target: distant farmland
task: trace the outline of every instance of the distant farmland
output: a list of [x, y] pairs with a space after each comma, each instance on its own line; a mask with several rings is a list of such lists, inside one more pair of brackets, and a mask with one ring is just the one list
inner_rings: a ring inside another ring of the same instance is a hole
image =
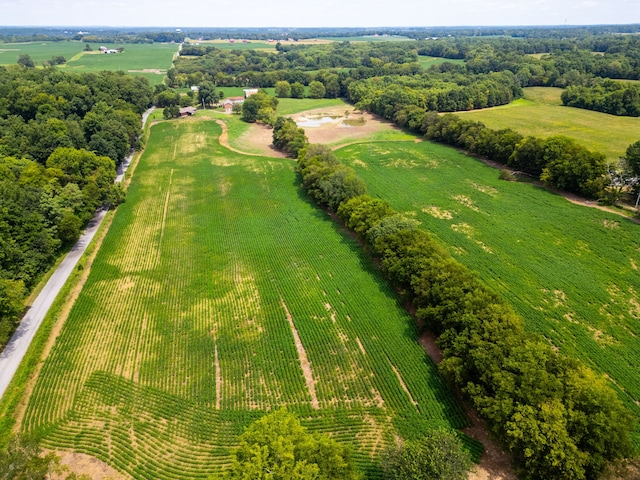
[[45, 447], [87, 453], [138, 479], [203, 478], [220, 471], [244, 426], [266, 412], [282, 405], [301, 415], [303, 423], [315, 431], [325, 431], [354, 446], [357, 464], [376, 478], [376, 455], [396, 434], [409, 439], [437, 426], [464, 427], [467, 421], [419, 343], [413, 321], [355, 242], [297, 191], [292, 160], [241, 156], [222, 148], [217, 140], [221, 128], [212, 121], [192, 119], [156, 124], [129, 190], [127, 202], [119, 208], [85, 285], [39, 375], [24, 416], [21, 429], [41, 435]]
[[[638, 371], [640, 348], [637, 338], [640, 333], [640, 225], [614, 214], [573, 204], [561, 197], [533, 185], [498, 180], [499, 172], [451, 148], [427, 142], [380, 142], [348, 146], [336, 151], [343, 161], [353, 167], [366, 183], [370, 194], [389, 201], [392, 207], [421, 221], [424, 228], [434, 233], [457, 259], [478, 273], [481, 278], [504, 295], [524, 319], [528, 328], [545, 336], [565, 353], [579, 358], [596, 370], [609, 376], [626, 404], [640, 419], [640, 378]], [[640, 445], [640, 435], [636, 434], [636, 444]]]
[[463, 118], [483, 122], [487, 127], [495, 129], [511, 128], [521, 134], [548, 137], [552, 135], [565, 135], [575, 139], [587, 148], [599, 151], [606, 155], [609, 161], [615, 162], [623, 155], [630, 144], [640, 140], [640, 118], [622, 117], [576, 108], [562, 106], [560, 98], [562, 89], [542, 87], [524, 88], [525, 97], [508, 105], [481, 110], [455, 113]]
[[[68, 71], [85, 72], [91, 72], [105, 70], [115, 71], [119, 70], [148, 78], [152, 84], [160, 83], [171, 66], [173, 57], [178, 50], [178, 45], [157, 43], [151, 44], [89, 44], [94, 51], [84, 52], [85, 43], [76, 41], [66, 41], [62, 42], [39, 42], [8, 44], [0, 44], [0, 64], [15, 64], [19, 56], [25, 54], [30, 56], [38, 66], [56, 56], [64, 56], [68, 63], [58, 67]], [[123, 53], [111, 54], [103, 54], [98, 50], [101, 45], [111, 49], [124, 48]]]

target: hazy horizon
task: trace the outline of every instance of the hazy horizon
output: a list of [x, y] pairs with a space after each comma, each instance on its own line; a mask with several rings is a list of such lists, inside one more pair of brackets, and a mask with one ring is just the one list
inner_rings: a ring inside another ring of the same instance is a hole
[[562, 3], [555, 0], [429, 0], [420, 2], [416, 0], [397, 0], [390, 9], [389, 3], [381, 0], [326, 0], [321, 2], [297, 0], [250, 0], [240, 3], [229, 0], [204, 0], [198, 3], [177, 4], [166, 0], [114, 0], [107, 4], [94, 0], [0, 0], [2, 27], [81, 27], [104, 28], [130, 27], [185, 28], [332, 28], [473, 27], [508, 26], [513, 27], [611, 25], [640, 23], [640, 0], [568, 0]]

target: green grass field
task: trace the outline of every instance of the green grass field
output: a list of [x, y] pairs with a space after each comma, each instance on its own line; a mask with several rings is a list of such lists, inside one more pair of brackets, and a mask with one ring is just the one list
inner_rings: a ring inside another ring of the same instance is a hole
[[[151, 84], [161, 83], [166, 73], [171, 66], [173, 57], [178, 49], [178, 44], [90, 44], [93, 52], [84, 52], [85, 42], [67, 41], [65, 42], [41, 42], [6, 44], [0, 44], [0, 64], [15, 64], [20, 54], [28, 54], [38, 66], [44, 61], [49, 61], [53, 56], [62, 55], [67, 60], [67, 64], [57, 67], [67, 71], [82, 72], [92, 72], [104, 70], [119, 70], [148, 78]], [[124, 48], [124, 52], [117, 54], [101, 54], [98, 49], [101, 45], [111, 49]], [[142, 72], [143, 70], [158, 70], [163, 73]]]
[[640, 139], [640, 118], [622, 117], [581, 109], [563, 106], [560, 97], [562, 89], [556, 88], [532, 87], [524, 89], [525, 93], [524, 98], [515, 101], [508, 105], [481, 110], [455, 113], [461, 117], [483, 122], [487, 127], [495, 129], [511, 128], [522, 134], [544, 137], [555, 135], [565, 135], [575, 139], [587, 148], [601, 152], [606, 155], [608, 161], [617, 162], [618, 158], [624, 155], [628, 146]]
[[438, 425], [464, 427], [467, 421], [418, 341], [414, 322], [353, 239], [299, 192], [292, 160], [237, 155], [221, 147], [217, 141], [221, 128], [211, 120], [194, 119], [157, 123], [135, 172], [126, 203], [119, 207], [81, 294], [42, 368], [24, 414], [22, 430], [39, 434], [45, 447], [91, 454], [137, 479], [205, 478], [230, 461], [229, 451], [247, 423], [284, 404], [313, 431], [332, 433], [336, 439], [353, 445], [358, 466], [375, 476], [376, 453], [397, 434], [408, 439]]
[[388, 142], [347, 146], [338, 151], [339, 157], [350, 166], [365, 180], [370, 194], [388, 201], [393, 208], [416, 218], [444, 244], [459, 261], [478, 273], [481, 278], [503, 295], [523, 317], [528, 328], [545, 336], [565, 353], [575, 356], [612, 379], [624, 402], [640, 417], [640, 376], [638, 370], [640, 347], [637, 337], [640, 333], [640, 226], [625, 218], [596, 209], [576, 205], [533, 184], [506, 182], [498, 179], [499, 171], [448, 147], [427, 142]]
[[459, 64], [464, 64], [464, 60], [452, 59], [443, 58], [439, 57], [434, 57], [422, 55], [419, 55], [418, 62], [422, 67], [426, 69], [434, 65], [439, 65], [446, 62], [450, 63]]
[[84, 42], [70, 41], [64, 41], [60, 42], [39, 42], [17, 43], [0, 43], [0, 65], [16, 64], [20, 55], [29, 55], [36, 64], [41, 65], [43, 61], [48, 61], [54, 56], [64, 56], [67, 61], [76, 55], [82, 52], [85, 46]]

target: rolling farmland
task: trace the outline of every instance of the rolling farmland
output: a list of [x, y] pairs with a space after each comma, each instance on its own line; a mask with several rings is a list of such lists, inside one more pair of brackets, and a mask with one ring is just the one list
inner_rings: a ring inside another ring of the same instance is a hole
[[532, 87], [524, 89], [524, 97], [507, 105], [480, 110], [455, 113], [462, 118], [482, 122], [488, 127], [494, 129], [510, 128], [524, 135], [531, 135], [545, 138], [554, 135], [564, 135], [573, 138], [586, 147], [604, 153], [609, 162], [617, 162], [619, 157], [624, 155], [628, 146], [640, 138], [640, 118], [616, 116], [588, 110], [563, 106], [560, 97], [563, 89], [546, 87]]
[[465, 427], [466, 419], [417, 340], [413, 321], [354, 241], [297, 191], [292, 160], [240, 156], [222, 148], [216, 140], [221, 128], [211, 120], [192, 119], [156, 124], [129, 190], [127, 203], [119, 207], [86, 283], [40, 372], [24, 414], [21, 429], [41, 435], [43, 446], [91, 454], [137, 479], [204, 478], [217, 472], [230, 461], [229, 451], [246, 424], [283, 404], [301, 416], [303, 423], [314, 431], [331, 432], [338, 440], [353, 444], [358, 465], [375, 476], [375, 453], [398, 434], [408, 439], [438, 425]]
[[[610, 377], [626, 405], [640, 418], [640, 377], [637, 369], [640, 353], [637, 337], [640, 333], [640, 226], [623, 217], [595, 209], [572, 204], [563, 198], [531, 184], [506, 182], [498, 179], [500, 172], [450, 148], [428, 142], [382, 142], [347, 146], [336, 153], [365, 180], [370, 194], [388, 201], [393, 208], [413, 216], [438, 237], [457, 259], [478, 273], [483, 280], [503, 294], [525, 320], [528, 328], [545, 336], [565, 353], [581, 358], [587, 364]], [[640, 436], [636, 435], [636, 444], [640, 443]]]

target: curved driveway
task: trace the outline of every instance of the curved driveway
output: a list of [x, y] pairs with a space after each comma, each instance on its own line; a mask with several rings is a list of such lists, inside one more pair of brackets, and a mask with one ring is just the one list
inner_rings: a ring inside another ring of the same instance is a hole
[[[8, 343], [0, 355], [0, 398], [2, 397], [19, 366], [31, 342], [49, 309], [97, 231], [106, 214], [106, 210], [98, 210], [79, 239], [52, 275], [25, 315]], [[121, 182], [133, 156], [132, 152], [118, 168], [115, 183]], [[153, 107], [142, 114], [142, 120], [143, 128], [148, 117], [154, 109]]]

